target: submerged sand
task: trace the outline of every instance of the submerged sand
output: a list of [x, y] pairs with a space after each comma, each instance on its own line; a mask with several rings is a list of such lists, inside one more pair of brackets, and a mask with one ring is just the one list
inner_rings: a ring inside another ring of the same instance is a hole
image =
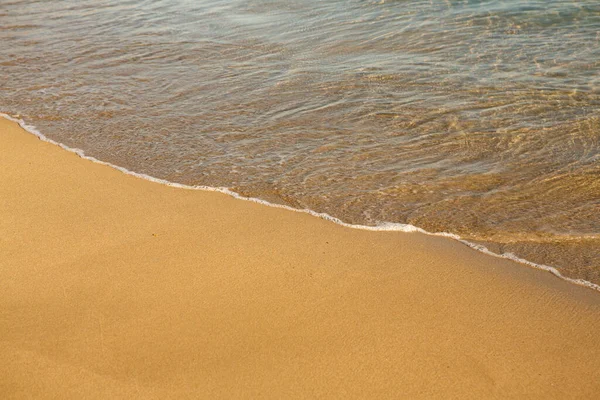
[[179, 189], [146, 181], [86, 160], [26, 133], [16, 124], [0, 118], [0, 360], [0, 398], [296, 398], [300, 397], [425, 398], [596, 398], [600, 389], [600, 293], [561, 280], [548, 273], [477, 252], [455, 241], [415, 233], [371, 232], [346, 228], [312, 216], [241, 201], [219, 193]]

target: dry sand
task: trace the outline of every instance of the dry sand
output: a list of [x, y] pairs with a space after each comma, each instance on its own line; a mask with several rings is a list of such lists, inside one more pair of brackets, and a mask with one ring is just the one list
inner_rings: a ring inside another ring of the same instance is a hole
[[479, 253], [455, 241], [418, 234], [353, 230], [307, 215], [237, 200], [222, 194], [173, 188], [139, 179], [86, 160], [26, 133], [16, 124], [0, 118], [0, 396], [4, 398], [301, 398], [598, 398], [600, 394], [600, 293], [562, 281], [548, 273]]

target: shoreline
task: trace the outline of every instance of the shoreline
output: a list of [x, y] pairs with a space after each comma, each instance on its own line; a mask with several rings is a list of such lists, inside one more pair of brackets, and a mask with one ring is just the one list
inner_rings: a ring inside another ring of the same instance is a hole
[[183, 190], [122, 173], [114, 167], [92, 162], [27, 133], [17, 123], [0, 119], [0, 239], [0, 281], [5, 283], [0, 351], [4, 361], [0, 389], [4, 397], [116, 398], [249, 397], [347, 397], [592, 398], [600, 389], [600, 340], [595, 333], [600, 327], [600, 295], [545, 272], [472, 250], [453, 239], [419, 233], [351, 229], [308, 214], [236, 199], [228, 194], [198, 190]]
[[430, 232], [414, 225], [399, 223], [385, 222], [375, 226], [358, 225], [347, 223], [333, 216], [308, 209], [300, 209], [285, 205], [272, 203], [258, 198], [246, 197], [226, 187], [194, 186], [174, 182], [129, 170], [123, 167], [88, 156], [83, 150], [70, 147], [47, 137], [34, 126], [28, 124], [22, 119], [0, 112], [0, 117], [18, 124], [22, 129], [43, 141], [55, 145], [80, 157], [98, 164], [110, 167], [125, 174], [156, 183], [186, 190], [196, 190], [223, 193], [236, 199], [258, 203], [266, 206], [283, 209], [290, 211], [308, 214], [321, 219], [327, 220], [339, 225], [353, 229], [373, 231], [416, 232], [432, 236], [450, 238], [475, 250], [494, 257], [510, 260], [529, 267], [545, 271], [565, 281], [600, 292], [600, 285], [583, 279], [572, 278], [564, 275], [556, 268], [548, 265], [540, 264], [522, 258], [510, 253], [499, 254], [491, 251], [485, 246], [468, 241], [453, 233], [445, 232]]

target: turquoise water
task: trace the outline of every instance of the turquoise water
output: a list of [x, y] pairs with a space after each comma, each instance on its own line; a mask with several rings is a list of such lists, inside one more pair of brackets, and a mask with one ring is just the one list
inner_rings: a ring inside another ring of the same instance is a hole
[[510, 252], [534, 262], [554, 266], [567, 276], [600, 282], [600, 3], [593, 1], [264, 1], [32, 1], [16, 0], [0, 3], [0, 112], [16, 114], [51, 138], [128, 169], [184, 184], [228, 187], [241, 194], [330, 214], [352, 224], [408, 223], [432, 231], [452, 232], [499, 253]]

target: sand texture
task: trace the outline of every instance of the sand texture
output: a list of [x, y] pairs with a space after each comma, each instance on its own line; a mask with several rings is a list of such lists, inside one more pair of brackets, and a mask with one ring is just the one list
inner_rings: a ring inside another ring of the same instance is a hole
[[360, 231], [302, 214], [235, 199], [223, 194], [173, 188], [134, 177], [89, 161], [26, 133], [16, 124], [0, 118], [0, 397], [4, 399], [37, 398], [69, 399], [262, 398], [598, 398], [600, 394], [600, 293], [565, 282], [546, 272], [482, 254], [452, 240], [411, 233]]

